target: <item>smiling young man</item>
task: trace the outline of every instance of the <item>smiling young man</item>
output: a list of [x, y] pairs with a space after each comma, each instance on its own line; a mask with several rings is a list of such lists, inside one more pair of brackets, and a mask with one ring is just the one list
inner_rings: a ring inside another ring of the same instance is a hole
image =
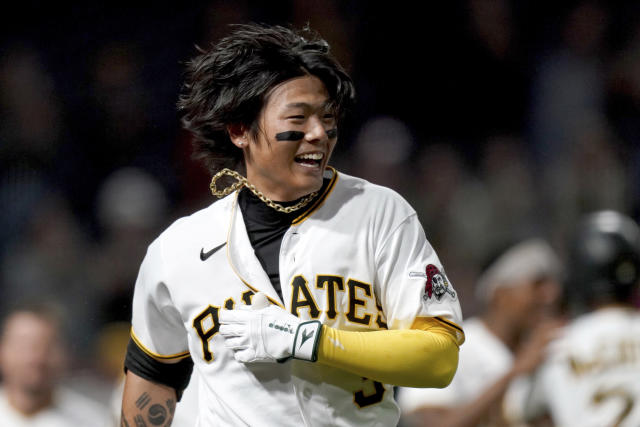
[[337, 139], [336, 120], [333, 108], [328, 101], [328, 93], [322, 81], [313, 75], [307, 75], [288, 80], [279, 84], [268, 92], [264, 109], [259, 120], [259, 131], [253, 144], [246, 143], [253, 138], [248, 129], [241, 126], [231, 126], [230, 139], [237, 146], [243, 150], [248, 181], [260, 188], [264, 195], [270, 199], [284, 201], [297, 199], [318, 190], [322, 184], [324, 171]]
[[400, 417], [391, 386], [445, 387], [457, 369], [458, 347], [463, 341], [459, 301], [413, 210], [396, 192], [335, 171], [328, 163], [338, 138], [339, 122], [354, 100], [354, 89], [350, 77], [330, 55], [327, 43], [309, 30], [298, 32], [281, 27], [242, 25], [191, 62], [179, 104], [185, 128], [193, 133], [197, 149], [213, 175], [210, 189], [221, 199], [202, 210], [175, 222], [152, 243], [141, 266], [133, 300], [132, 335], [125, 364], [127, 373], [122, 412], [122, 425], [169, 425], [175, 404], [187, 384], [193, 365], [199, 380], [198, 425], [300, 426], [395, 425]]

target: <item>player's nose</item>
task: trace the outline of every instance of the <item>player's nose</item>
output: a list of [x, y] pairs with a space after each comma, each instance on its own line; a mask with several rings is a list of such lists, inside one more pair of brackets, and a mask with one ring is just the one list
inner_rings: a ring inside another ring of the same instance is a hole
[[305, 141], [310, 142], [318, 142], [328, 138], [324, 123], [316, 116], [312, 116], [308, 121], [308, 126], [305, 132]]

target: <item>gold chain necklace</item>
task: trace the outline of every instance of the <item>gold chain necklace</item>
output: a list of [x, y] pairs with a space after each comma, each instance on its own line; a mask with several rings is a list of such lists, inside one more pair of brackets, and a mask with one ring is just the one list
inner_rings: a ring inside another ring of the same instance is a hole
[[[318, 192], [314, 192], [305, 197], [295, 205], [286, 207], [275, 202], [268, 198], [253, 185], [242, 175], [235, 171], [225, 168], [214, 175], [211, 181], [210, 188], [213, 195], [220, 198], [226, 196], [235, 191], [243, 186], [247, 188], [263, 202], [270, 207], [279, 212], [286, 213], [290, 213], [300, 209], [305, 206], [317, 196]], [[217, 189], [216, 184], [217, 180], [225, 175], [229, 175], [238, 181], [221, 190]]]

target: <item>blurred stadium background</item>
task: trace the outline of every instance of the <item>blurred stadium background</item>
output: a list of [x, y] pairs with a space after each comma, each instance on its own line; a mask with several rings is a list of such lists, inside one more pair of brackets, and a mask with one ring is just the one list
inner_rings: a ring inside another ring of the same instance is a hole
[[343, 171], [395, 189], [413, 203], [461, 298], [465, 318], [476, 313], [473, 284], [485, 260], [508, 241], [535, 234], [545, 237], [562, 253], [567, 230], [581, 212], [612, 207], [640, 219], [640, 3], [633, 1], [557, 1], [461, 0], [445, 2], [319, 1], [262, 1], [220, 0], [216, 1], [131, 5], [21, 1], [2, 11], [0, 25], [0, 311], [19, 299], [35, 296], [59, 302], [67, 311], [72, 368], [70, 382], [103, 400], [120, 374], [123, 350], [127, 337], [133, 284], [147, 245], [160, 231], [178, 217], [211, 203], [206, 171], [191, 159], [190, 138], [180, 129], [175, 106], [184, 62], [196, 52], [195, 45], [206, 46], [226, 32], [228, 23], [257, 22], [303, 25], [307, 22], [332, 44], [333, 52], [354, 77], [359, 103], [341, 130], [333, 164]]

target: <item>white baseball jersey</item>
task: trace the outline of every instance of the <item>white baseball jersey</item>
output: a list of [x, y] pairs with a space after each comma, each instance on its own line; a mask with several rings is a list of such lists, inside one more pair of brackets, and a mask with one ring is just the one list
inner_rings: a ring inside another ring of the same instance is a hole
[[59, 388], [55, 391], [51, 405], [31, 415], [24, 415], [10, 405], [5, 390], [0, 389], [0, 426], [13, 427], [65, 427], [74, 426], [97, 427], [111, 427], [115, 425], [117, 418], [112, 418], [107, 408], [80, 394], [65, 388]]
[[469, 318], [463, 324], [465, 335], [465, 343], [460, 349], [458, 369], [450, 385], [442, 389], [401, 388], [398, 391], [398, 399], [403, 413], [409, 413], [423, 406], [438, 407], [453, 407], [468, 403], [478, 398], [485, 388], [507, 373], [513, 364], [513, 355], [503, 342], [487, 329], [483, 321], [478, 318]]
[[625, 308], [606, 308], [580, 317], [567, 327], [560, 338], [550, 346], [547, 361], [529, 383], [529, 393], [523, 393], [521, 388], [525, 382], [521, 381], [517, 393], [509, 393], [520, 398], [520, 408], [516, 404], [516, 399], [512, 397], [510, 408], [512, 418], [532, 418], [549, 410], [555, 425], [563, 427], [601, 427], [605, 426], [634, 427], [640, 426], [640, 313]]
[[133, 305], [132, 336], [142, 349], [157, 358], [175, 359], [191, 355], [199, 380], [199, 426], [229, 425], [274, 426], [394, 426], [399, 418], [399, 408], [394, 400], [392, 387], [317, 363], [295, 360], [280, 364], [268, 363], [244, 364], [236, 361], [219, 333], [218, 313], [248, 303], [255, 292], [262, 291], [275, 303], [303, 319], [316, 319], [333, 328], [356, 331], [410, 328], [417, 317], [434, 317], [457, 328], [462, 321], [458, 299], [435, 252], [428, 242], [414, 210], [396, 192], [329, 169], [325, 173], [332, 181], [308, 210], [294, 221], [283, 237], [280, 252], [280, 279], [284, 301], [280, 300], [251, 246], [235, 193], [190, 216], [176, 221], [149, 246], [136, 285]]

